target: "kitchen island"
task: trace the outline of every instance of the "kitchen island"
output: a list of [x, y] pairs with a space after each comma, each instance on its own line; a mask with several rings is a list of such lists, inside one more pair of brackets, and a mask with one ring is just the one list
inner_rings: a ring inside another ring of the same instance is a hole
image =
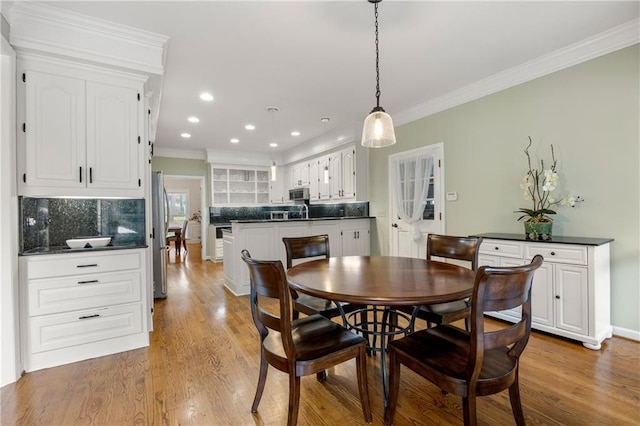
[[246, 266], [240, 259], [240, 252], [246, 248], [254, 259], [269, 260], [281, 260], [286, 266], [286, 254], [282, 238], [287, 237], [298, 237], [323, 234], [329, 235], [330, 249], [331, 256], [364, 255], [370, 255], [370, 223], [373, 217], [367, 216], [357, 216], [355, 217], [330, 217], [303, 219], [273, 220], [231, 220], [232, 230], [230, 234], [225, 233], [224, 240], [225, 286], [236, 295], [244, 295], [249, 294], [250, 288], [248, 271]]

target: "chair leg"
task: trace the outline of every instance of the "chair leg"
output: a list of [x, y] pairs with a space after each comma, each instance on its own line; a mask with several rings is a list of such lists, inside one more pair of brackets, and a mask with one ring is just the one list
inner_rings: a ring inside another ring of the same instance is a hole
[[395, 348], [394, 350], [393, 346], [389, 348], [388, 355], [388, 399], [384, 414], [384, 425], [392, 425], [394, 418], [396, 409], [399, 390], [400, 376], [400, 364], [397, 358]]
[[514, 417], [517, 425], [521, 426], [525, 425], [525, 420], [520, 397], [519, 387], [518, 372], [516, 372], [515, 380], [509, 388], [510, 401]]
[[463, 404], [463, 410], [464, 426], [477, 426], [476, 405], [476, 396], [477, 395], [473, 394], [462, 398]]
[[364, 344], [360, 350], [359, 354], [356, 359], [357, 373], [357, 377], [360, 399], [365, 421], [365, 422], [370, 423], [372, 422], [372, 415], [368, 391], [367, 371], [366, 364], [366, 347]]
[[261, 357], [259, 375], [259, 379], [254, 399], [251, 410], [252, 413], [256, 413], [265, 386], [268, 369], [268, 363], [261, 350]]
[[288, 415], [287, 426], [297, 426], [297, 421], [299, 408], [300, 392], [300, 377], [296, 376], [294, 371], [289, 373], [289, 402]]

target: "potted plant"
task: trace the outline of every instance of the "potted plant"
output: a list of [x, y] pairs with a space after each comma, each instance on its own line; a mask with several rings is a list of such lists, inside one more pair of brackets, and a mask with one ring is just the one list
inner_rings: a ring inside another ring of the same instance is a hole
[[553, 199], [552, 192], [557, 188], [558, 182], [557, 165], [553, 145], [551, 145], [551, 166], [546, 169], [544, 159], [540, 159], [540, 168], [533, 168], [529, 150], [532, 144], [532, 140], [529, 136], [529, 143], [524, 151], [528, 162], [528, 170], [522, 179], [521, 186], [524, 199], [532, 202], [532, 208], [520, 208], [516, 213], [522, 213], [518, 220], [524, 220], [525, 234], [529, 239], [551, 239], [553, 220], [549, 215], [557, 214], [553, 207], [565, 205], [573, 207], [579, 202], [584, 201], [579, 197], [568, 196], [558, 199]]

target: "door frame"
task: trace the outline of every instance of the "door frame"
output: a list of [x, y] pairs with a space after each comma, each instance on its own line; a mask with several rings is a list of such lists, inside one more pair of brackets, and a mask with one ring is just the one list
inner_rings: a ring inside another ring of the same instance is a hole
[[[446, 216], [445, 211], [445, 172], [444, 143], [440, 142], [435, 144], [427, 145], [413, 149], [392, 154], [388, 156], [388, 174], [389, 184], [388, 205], [389, 217], [388, 221], [389, 237], [389, 253], [393, 256], [398, 254], [393, 242], [398, 238], [394, 236], [394, 227], [392, 226], [396, 220], [394, 196], [395, 187], [393, 184], [394, 173], [393, 163], [395, 159], [410, 157], [434, 151], [438, 152], [440, 163], [434, 163], [434, 176], [437, 169], [439, 176], [436, 182], [437, 187], [434, 188], [434, 195], [436, 202], [434, 214], [435, 216], [434, 221], [438, 221], [439, 226], [435, 227], [431, 227], [431, 232], [444, 234], [446, 228], [445, 220]], [[424, 244], [419, 244], [418, 247], [414, 247], [412, 251], [418, 257], [424, 257], [423, 249], [426, 249], [426, 238]]]
[[[201, 260], [207, 260], [207, 248], [209, 217], [209, 211], [207, 206], [205, 182], [205, 176], [180, 175], [164, 174], [164, 178], [199, 180], [200, 182], [200, 200], [201, 222]], [[191, 199], [188, 203], [191, 204]]]

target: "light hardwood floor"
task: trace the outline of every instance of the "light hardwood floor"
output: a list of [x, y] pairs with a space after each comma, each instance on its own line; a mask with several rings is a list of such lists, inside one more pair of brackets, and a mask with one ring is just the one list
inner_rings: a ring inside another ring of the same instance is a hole
[[[257, 414], [251, 414], [250, 409], [257, 381], [259, 361], [258, 336], [252, 321], [247, 297], [235, 297], [223, 288], [222, 264], [200, 261], [199, 247], [193, 246], [185, 259], [176, 263], [173, 252], [169, 269], [169, 297], [155, 302], [154, 328], [150, 347], [25, 374], [18, 382], [1, 388], [1, 425], [281, 425], [286, 423], [288, 387], [287, 375], [270, 368], [263, 397]], [[526, 420], [531, 425], [611, 425], [640, 424], [640, 344], [616, 337], [606, 341], [600, 351], [589, 350], [576, 343], [534, 332], [521, 360], [521, 391]], [[313, 376], [303, 378], [299, 423], [309, 425], [351, 425], [364, 423], [358, 399], [354, 361], [328, 370], [328, 381], [321, 383]], [[403, 369], [396, 425], [462, 425], [461, 399], [453, 395], [443, 396], [438, 389], [408, 370]], [[504, 393], [478, 399], [478, 416], [480, 425], [513, 425], [508, 395]], [[375, 425], [382, 425], [383, 411], [380, 383], [379, 358], [368, 359], [369, 388]]]

